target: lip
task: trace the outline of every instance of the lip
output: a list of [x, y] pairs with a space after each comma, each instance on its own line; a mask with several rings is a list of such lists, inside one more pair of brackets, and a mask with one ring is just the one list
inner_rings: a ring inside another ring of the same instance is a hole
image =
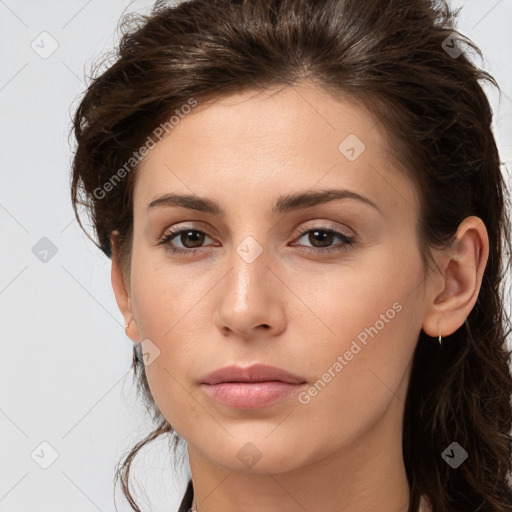
[[280, 381], [262, 381], [260, 382], [226, 382], [215, 384], [201, 384], [206, 393], [212, 398], [221, 404], [236, 408], [247, 409], [260, 409], [272, 405], [285, 398], [294, 396], [297, 392], [305, 384], [293, 384]]
[[306, 380], [281, 368], [262, 364], [255, 364], [248, 367], [232, 366], [221, 368], [211, 373], [201, 382], [201, 386], [210, 397], [220, 403], [231, 407], [249, 409], [258, 409], [272, 405], [285, 398], [293, 396], [306, 384]]
[[306, 382], [304, 378], [289, 372], [281, 368], [260, 363], [256, 363], [247, 367], [243, 367], [236, 365], [227, 366], [216, 370], [207, 375], [201, 382], [203, 384], [214, 384], [230, 382], [256, 382], [279, 381], [290, 384], [302, 384]]

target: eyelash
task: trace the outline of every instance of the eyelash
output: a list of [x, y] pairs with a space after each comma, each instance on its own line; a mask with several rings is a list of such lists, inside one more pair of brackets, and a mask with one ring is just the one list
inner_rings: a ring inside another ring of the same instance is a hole
[[[308, 226], [299, 232], [298, 239], [302, 238], [304, 234], [311, 232], [318, 231], [338, 236], [342, 241], [344, 245], [324, 248], [302, 247], [308, 252], [324, 254], [339, 251], [347, 250], [355, 245], [355, 238], [335, 229], [324, 227], [319, 227], [311, 228]], [[205, 234], [204, 231], [192, 228], [186, 228], [167, 232], [166, 232], [157, 245], [164, 245], [166, 250], [174, 254], [197, 253], [204, 252], [205, 247], [195, 248], [188, 248], [188, 249], [170, 246], [170, 242], [179, 235], [190, 231]]]

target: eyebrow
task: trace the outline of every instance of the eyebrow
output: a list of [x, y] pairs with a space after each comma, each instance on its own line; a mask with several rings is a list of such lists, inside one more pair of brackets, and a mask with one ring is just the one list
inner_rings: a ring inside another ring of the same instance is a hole
[[[328, 190], [308, 191], [299, 193], [289, 194], [278, 197], [272, 207], [272, 214], [278, 215], [330, 202], [335, 200], [350, 199], [355, 199], [374, 208], [382, 213], [379, 207], [367, 197], [346, 189], [326, 189]], [[207, 198], [203, 198], [193, 194], [184, 194], [168, 193], [157, 197], [148, 204], [147, 210], [157, 207], [180, 207], [212, 214], [222, 218], [225, 214], [220, 205], [216, 202]]]

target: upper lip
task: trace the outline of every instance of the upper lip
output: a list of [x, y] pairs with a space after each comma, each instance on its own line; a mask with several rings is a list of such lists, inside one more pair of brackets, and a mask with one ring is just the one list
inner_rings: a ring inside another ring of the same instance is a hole
[[227, 366], [216, 370], [207, 375], [202, 381], [203, 384], [215, 384], [223, 382], [251, 382], [280, 381], [295, 384], [300, 384], [306, 382], [304, 378], [277, 367], [258, 363], [247, 367], [243, 367], [235, 365]]

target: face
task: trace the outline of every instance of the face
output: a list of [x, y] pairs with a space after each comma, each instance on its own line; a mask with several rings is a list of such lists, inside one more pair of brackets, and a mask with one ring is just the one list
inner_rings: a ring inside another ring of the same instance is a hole
[[[146, 374], [156, 404], [169, 423], [187, 442], [190, 455], [231, 470], [253, 472], [294, 470], [319, 461], [362, 440], [378, 444], [380, 424], [401, 434], [401, 423], [412, 355], [422, 326], [424, 307], [424, 274], [416, 236], [417, 202], [414, 186], [391, 164], [382, 127], [352, 101], [336, 100], [312, 85], [257, 93], [253, 91], [195, 107], [147, 155], [138, 171], [134, 194], [134, 225], [129, 294], [137, 335], [148, 355]], [[250, 366], [256, 362], [275, 366], [299, 376], [303, 382], [276, 400], [250, 408], [242, 402], [224, 404], [213, 398], [202, 383], [210, 372], [228, 365]], [[192, 195], [196, 202], [172, 201], [166, 194]], [[261, 459], [256, 465], [243, 464], [245, 453]], [[320, 192], [336, 191], [320, 200]]]

